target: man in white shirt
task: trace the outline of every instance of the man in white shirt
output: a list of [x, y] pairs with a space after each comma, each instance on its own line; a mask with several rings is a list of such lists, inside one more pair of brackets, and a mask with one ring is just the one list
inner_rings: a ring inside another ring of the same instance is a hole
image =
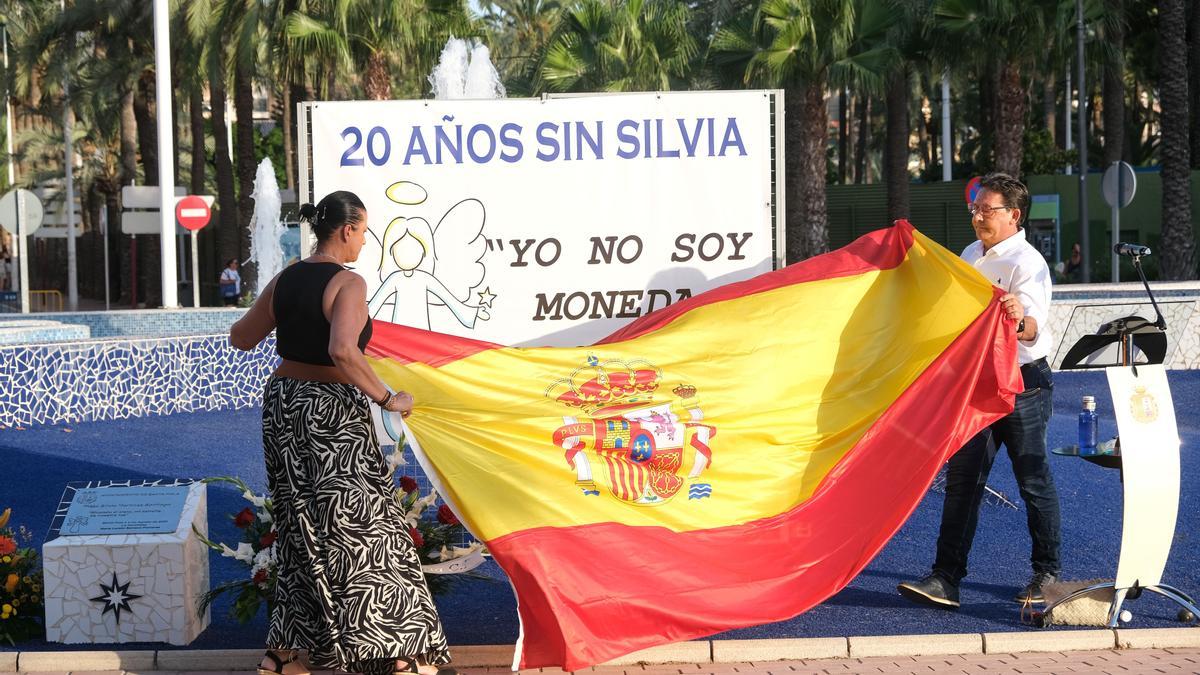
[[969, 208], [977, 239], [960, 256], [1006, 293], [999, 299], [1008, 317], [1015, 322], [1018, 340], [1018, 356], [1025, 389], [1016, 398], [1013, 412], [977, 434], [947, 462], [946, 492], [933, 572], [920, 581], [902, 583], [897, 587], [901, 595], [917, 603], [946, 608], [959, 607], [959, 585], [967, 573], [967, 560], [974, 536], [987, 479], [1000, 445], [1006, 446], [1027, 511], [1027, 522], [1032, 541], [1032, 579], [1014, 598], [1019, 602], [1043, 602], [1042, 585], [1056, 581], [1060, 571], [1060, 510], [1058, 496], [1047, 459], [1045, 430], [1052, 411], [1052, 378], [1046, 358], [1051, 351], [1051, 337], [1046, 327], [1051, 295], [1051, 275], [1043, 256], [1027, 242], [1021, 223], [1030, 202], [1027, 187], [1010, 176], [994, 172], [981, 180], [981, 188]]

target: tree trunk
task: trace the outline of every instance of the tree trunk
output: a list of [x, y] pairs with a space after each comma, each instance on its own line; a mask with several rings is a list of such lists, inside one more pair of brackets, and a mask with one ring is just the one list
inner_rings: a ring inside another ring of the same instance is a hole
[[900, 68], [890, 73], [886, 85], [886, 139], [884, 151], [884, 176], [887, 192], [887, 209], [889, 222], [909, 217], [909, 180], [908, 167], [910, 150], [909, 145], [910, 132], [909, 105], [910, 92], [907, 68], [903, 64]]
[[1188, 85], [1185, 12], [1182, 0], [1160, 0], [1159, 5], [1159, 83], [1161, 112], [1162, 200], [1161, 279], [1166, 280], [1188, 280], [1196, 278], [1195, 240], [1191, 218], [1189, 145]]
[[1192, 169], [1200, 169], [1200, 7], [1194, 1], [1188, 4], [1188, 51], [1190, 127], [1191, 165]]
[[999, 88], [995, 121], [995, 169], [1015, 177], [1020, 176], [1023, 151], [1024, 122], [1028, 104], [1027, 92], [1022, 85], [1019, 65], [1013, 62], [1008, 62], [1001, 68], [998, 80]]
[[364, 80], [364, 92], [369, 100], [391, 100], [391, 84], [390, 75], [385, 54], [380, 51], [374, 51], [369, 54]]
[[865, 181], [866, 167], [867, 141], [869, 134], [870, 106], [870, 98], [864, 94], [859, 97], [855, 107], [858, 116], [856, 145], [855, 152], [855, 184], [861, 184]]
[[[118, 179], [120, 186], [131, 185], [136, 182], [138, 169], [137, 162], [138, 130], [137, 117], [135, 113], [135, 91], [132, 83], [127, 83], [122, 90], [120, 116], [120, 146]], [[121, 307], [128, 307], [132, 301], [132, 268], [130, 240], [129, 236], [120, 233], [120, 207], [119, 202], [116, 209], [110, 208], [110, 239], [118, 242], [115, 251], [115, 266], [118, 270], [117, 305]], [[120, 193], [119, 188], [110, 199], [117, 200]]]
[[[1116, 161], [1120, 161], [1123, 155], [1125, 98], [1123, 53], [1124, 35], [1123, 27], [1117, 27], [1111, 36], [1112, 47], [1117, 53], [1105, 63], [1102, 87], [1102, 116], [1104, 132], [1104, 166], [1107, 167]], [[1120, 12], [1121, 0], [1109, 0], [1110, 7], [1114, 7], [1116, 11]]]
[[[140, 76], [134, 100], [134, 112], [137, 122], [137, 134], [143, 174], [143, 184], [153, 186], [159, 185], [158, 174], [157, 133], [155, 112], [153, 104], [155, 94], [153, 71], [146, 70]], [[143, 301], [147, 307], [159, 306], [161, 295], [161, 242], [159, 236], [141, 236], [137, 244], [137, 281], [139, 301]]]
[[844, 87], [839, 88], [838, 109], [839, 128], [838, 133], [838, 170], [839, 184], [845, 184], [849, 175], [847, 163], [848, 159], [849, 131], [848, 126], [850, 122], [848, 107], [849, 101], [848, 90]]
[[[312, 98], [311, 91], [305, 84], [303, 74], [298, 74], [298, 79], [290, 84], [291, 93], [289, 103], [293, 116], [291, 126], [287, 131], [287, 136], [291, 143], [291, 153], [288, 157], [290, 175], [289, 180], [293, 188], [297, 189], [297, 194], [299, 193], [298, 180], [298, 175], [299, 158], [295, 156], [298, 145], [298, 133], [302, 133], [297, 126], [295, 115], [295, 107], [298, 103], [307, 101]], [[285, 153], [289, 152], [285, 147]], [[313, 195], [309, 195], [310, 201]]]
[[154, 91], [153, 75], [144, 73], [138, 80], [134, 101], [133, 111], [136, 119], [138, 150], [141, 160], [144, 185], [158, 185], [157, 160], [157, 133], [155, 116], [152, 107]]
[[205, 127], [203, 112], [203, 93], [198, 83], [191, 88], [189, 95], [189, 121], [191, 140], [190, 193], [194, 195], [200, 195], [204, 194], [206, 178]]
[[825, 153], [828, 119], [825, 106], [823, 80], [806, 83], [796, 83], [785, 90], [785, 107], [794, 113], [787, 116], [786, 148], [786, 207], [787, 215], [786, 262], [790, 264], [826, 252], [828, 248], [828, 241], [825, 187], [826, 160]]
[[218, 67], [216, 75], [210, 76], [210, 101], [212, 130], [214, 141], [214, 162], [217, 187], [217, 201], [219, 221], [216, 237], [219, 262], [222, 267], [229, 258], [237, 258], [240, 262], [237, 202], [233, 167], [229, 152], [229, 133], [226, 116], [227, 100], [223, 74]]
[[1053, 142], [1059, 135], [1056, 128], [1057, 120], [1056, 78], [1053, 72], [1046, 72], [1042, 80], [1043, 90], [1042, 94], [1043, 114], [1045, 127], [1049, 133]]
[[[253, 106], [253, 78], [248, 65], [244, 65], [239, 62], [235, 70], [234, 90], [234, 100], [236, 120], [235, 131], [236, 172], [238, 187], [238, 254], [240, 260], [249, 255], [250, 245], [250, 232], [248, 228], [253, 213], [254, 203], [252, 196], [256, 167], [254, 141]], [[242, 268], [243, 288], [255, 288], [256, 269], [251, 268]]]
[[291, 99], [291, 85], [286, 82], [282, 88], [283, 103], [282, 107], [283, 147], [286, 189], [295, 189], [295, 170], [293, 166], [294, 154], [293, 128], [296, 124], [293, 120], [293, 107], [294, 103]]
[[[933, 172], [933, 167], [937, 164], [939, 135], [938, 135], [940, 112], [935, 106], [932, 98], [923, 95], [920, 116], [920, 127], [922, 131], [922, 142], [921, 153], [924, 172]], [[930, 92], [936, 85], [932, 81], [925, 79], [923, 91]], [[924, 111], [927, 107], [930, 112], [927, 116]]]

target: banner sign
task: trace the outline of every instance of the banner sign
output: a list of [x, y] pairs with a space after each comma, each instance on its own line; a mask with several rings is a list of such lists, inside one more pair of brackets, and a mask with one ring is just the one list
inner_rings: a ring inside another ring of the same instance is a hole
[[[777, 168], [776, 93], [767, 91], [631, 94], [537, 99], [304, 103], [311, 154], [311, 202], [339, 189], [357, 193], [368, 209], [370, 236], [354, 268], [367, 279], [371, 314], [378, 319], [507, 345], [574, 345], [590, 343], [640, 316], [717, 286], [752, 277], [775, 267], [774, 221], [783, 184], [773, 185]], [[301, 168], [301, 185], [307, 185], [306, 166]]]

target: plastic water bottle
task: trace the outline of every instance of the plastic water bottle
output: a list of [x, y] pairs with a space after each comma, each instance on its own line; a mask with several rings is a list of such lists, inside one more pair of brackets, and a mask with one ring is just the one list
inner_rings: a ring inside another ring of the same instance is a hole
[[1078, 435], [1079, 455], [1086, 456], [1097, 454], [1098, 431], [1097, 426], [1097, 415], [1095, 411], [1095, 400], [1093, 396], [1082, 396], [1082, 408], [1078, 420]]

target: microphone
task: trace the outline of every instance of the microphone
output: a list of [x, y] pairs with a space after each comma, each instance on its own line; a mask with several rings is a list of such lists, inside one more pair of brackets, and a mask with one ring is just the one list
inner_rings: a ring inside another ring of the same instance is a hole
[[1139, 257], [1151, 254], [1151, 249], [1145, 246], [1127, 243], [1119, 243], [1113, 246], [1114, 253], [1124, 256]]

